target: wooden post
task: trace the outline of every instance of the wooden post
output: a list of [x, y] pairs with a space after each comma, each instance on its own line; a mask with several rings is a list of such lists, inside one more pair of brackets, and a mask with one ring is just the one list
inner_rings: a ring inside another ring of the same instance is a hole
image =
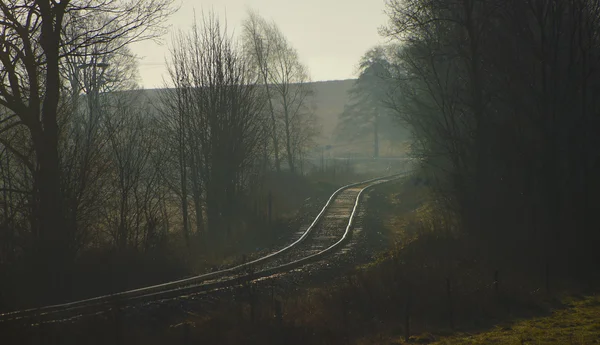
[[[244, 321], [244, 298], [242, 298], [246, 296], [241, 295], [243, 296], [240, 296], [239, 301], [240, 302], [236, 303], [238, 314], [238, 327], [242, 328]], [[246, 293], [245, 290], [246, 289], [242, 289], [241, 293]]]
[[495, 270], [494, 275], [494, 289], [497, 296], [498, 296], [499, 292], [499, 271], [497, 270]]
[[39, 311], [36, 314], [36, 318], [38, 330], [38, 340], [40, 345], [45, 343], [47, 340], [46, 327], [41, 317], [41, 315]]
[[454, 325], [453, 308], [452, 300], [451, 287], [451, 282], [450, 277], [446, 277], [446, 287], [448, 300], [449, 316], [449, 321], [450, 327], [453, 331], [455, 327]]
[[411, 286], [409, 282], [407, 282], [406, 287], [406, 293], [405, 314], [404, 326], [405, 330], [405, 341], [408, 342], [410, 337], [410, 321], [411, 303], [410, 298], [411, 300]]
[[273, 280], [271, 280], [271, 305], [273, 309], [275, 307], [274, 302], [275, 304], [274, 295], [274, 284], [275, 284]]
[[550, 291], [550, 268], [549, 261], [550, 260], [546, 259], [545, 266], [545, 271], [544, 276], [545, 274], [545, 288], [547, 293], [551, 292]]
[[183, 325], [183, 344], [185, 345], [189, 345], [190, 343], [190, 327], [189, 323], [185, 322]]
[[268, 224], [271, 225], [272, 223], [272, 193], [270, 190], [268, 193]]
[[324, 173], [326, 169], [325, 170], [324, 157], [324, 147], [321, 147], [321, 172]]
[[221, 330], [220, 332], [221, 321], [220, 320], [216, 320], [218, 321], [214, 322], [211, 328], [213, 329], [213, 337], [214, 335], [213, 342], [211, 343], [217, 344], [220, 339]]
[[255, 285], [251, 283], [250, 282], [249, 289], [249, 293], [250, 311], [250, 315], [251, 323], [255, 325], [255, 312], [256, 304]]
[[348, 336], [349, 334], [349, 316], [348, 303], [342, 298], [340, 302], [341, 302], [341, 306], [342, 320], [344, 339], [347, 344], [349, 340]]
[[275, 317], [279, 325], [281, 325], [283, 321], [282, 310], [282, 303], [279, 299], [275, 300]]
[[278, 298], [277, 300], [276, 298], [274, 307], [275, 307], [274, 311], [274, 315], [277, 327], [276, 328], [274, 336], [276, 337], [276, 340], [272, 343], [277, 344], [286, 344], [285, 339], [285, 332], [283, 329], [282, 303]]
[[114, 326], [115, 344], [119, 345], [123, 344], [123, 328], [120, 305], [119, 301], [115, 301], [113, 305], [113, 316]]

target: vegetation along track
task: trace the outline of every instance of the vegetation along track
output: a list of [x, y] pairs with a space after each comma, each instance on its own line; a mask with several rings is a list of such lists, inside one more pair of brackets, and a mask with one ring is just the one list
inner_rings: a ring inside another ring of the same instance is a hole
[[123, 306], [144, 301], [159, 300], [235, 285], [247, 281], [288, 271], [325, 256], [344, 244], [350, 233], [362, 193], [370, 187], [399, 178], [404, 174], [377, 178], [344, 186], [334, 192], [320, 212], [306, 229], [290, 244], [281, 249], [252, 261], [226, 269], [180, 280], [109, 295], [101, 296], [84, 300], [38, 308], [0, 314], [0, 322], [4, 322], [30, 319], [36, 322], [47, 322], [87, 314], [97, 313], [116, 306]]

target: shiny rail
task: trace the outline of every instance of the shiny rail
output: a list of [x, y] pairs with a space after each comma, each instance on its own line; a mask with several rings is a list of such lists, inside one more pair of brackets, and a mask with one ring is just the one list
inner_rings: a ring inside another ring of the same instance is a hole
[[[60, 304], [11, 312], [0, 314], [0, 322], [27, 319], [47, 319], [49, 315], [86, 309], [97, 310], [107, 306], [123, 305], [128, 302], [137, 302], [142, 300], [171, 298], [195, 292], [201, 292], [233, 285], [249, 280], [256, 279], [291, 270], [315, 260], [319, 259], [335, 250], [346, 242], [350, 233], [360, 201], [363, 192], [381, 183], [395, 180], [407, 174], [403, 173], [384, 177], [375, 178], [341, 187], [332, 194], [324, 206], [304, 233], [297, 240], [281, 249], [259, 258], [236, 266], [213, 272], [179, 280], [97, 297]], [[248, 273], [242, 276], [229, 279], [202, 284], [202, 283], [246, 270], [250, 271], [253, 267], [273, 259], [287, 252], [301, 243], [307, 238], [329, 208], [331, 204], [342, 191], [366, 184], [368, 185], [361, 189], [357, 196], [344, 233], [340, 240], [329, 247], [319, 252], [294, 261], [260, 271]]]

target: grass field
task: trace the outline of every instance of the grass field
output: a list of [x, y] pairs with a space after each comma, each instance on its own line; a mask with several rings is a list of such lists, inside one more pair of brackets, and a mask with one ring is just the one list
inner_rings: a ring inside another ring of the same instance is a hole
[[[142, 321], [128, 320], [115, 316], [82, 323], [75, 328], [65, 324], [43, 330], [46, 338], [56, 335], [57, 344], [80, 344], [82, 339], [91, 339], [90, 344], [261, 344], [314, 345], [345, 344], [363, 345], [422, 344], [452, 345], [465, 344], [532, 344], [567, 345], [600, 344], [600, 298], [588, 292], [577, 295], [575, 290], [545, 291], [535, 280], [523, 278], [518, 267], [500, 269], [499, 285], [495, 285], [494, 272], [498, 267], [491, 263], [462, 237], [436, 232], [446, 225], [432, 201], [430, 190], [415, 178], [375, 187], [364, 200], [368, 210], [361, 222], [361, 230], [370, 255], [364, 257], [368, 264], [353, 263], [326, 281], [310, 286], [291, 280], [280, 287], [268, 286], [268, 282], [248, 284], [207, 304], [190, 304], [186, 312], [168, 308], [145, 313]], [[15, 330], [15, 340], [25, 339], [36, 345], [35, 333], [25, 326], [23, 335]]]
[[589, 296], [568, 301], [565, 309], [556, 310], [550, 316], [524, 320], [519, 320], [498, 326], [493, 329], [476, 334], [461, 334], [441, 339], [436, 344], [452, 345], [457, 344], [529, 344], [568, 345], [600, 344], [600, 296]]
[[[460, 314], [462, 309], [467, 310], [480, 303], [482, 312], [466, 315], [460, 324], [453, 330], [435, 323], [432, 315], [443, 313], [443, 309], [434, 304], [425, 309], [426, 313], [414, 319], [414, 333], [406, 342], [402, 317], [388, 320], [387, 325], [375, 334], [356, 340], [356, 345], [421, 343], [426, 344], [449, 345], [499, 344], [508, 345], [516, 344], [567, 345], [600, 344], [600, 295], [579, 295], [568, 291], [557, 294], [547, 294], [539, 290], [518, 290], [514, 288], [520, 282], [512, 281], [513, 288], [505, 292], [511, 295], [509, 313], [501, 312], [504, 301], [495, 307], [496, 301], [488, 301], [481, 297], [463, 295], [463, 301], [455, 303], [455, 313]], [[396, 242], [396, 249], [406, 260], [414, 265], [423, 260], [423, 254], [438, 256], [442, 248], [452, 248], [452, 242], [442, 242], [442, 247], [434, 249], [428, 244], [422, 247], [418, 242], [425, 241], [423, 230], [431, 227], [427, 224], [435, 213], [430, 204], [427, 189], [415, 185], [409, 180], [381, 190], [376, 190], [372, 193], [383, 202], [371, 209], [381, 221], [381, 225], [391, 242]], [[442, 281], [444, 276], [431, 269], [432, 264], [427, 264], [414, 272], [428, 279]], [[420, 304], [425, 300], [437, 298], [432, 290], [414, 302]], [[470, 273], [459, 267], [454, 269], [454, 275], [476, 275], [477, 269]], [[479, 290], [466, 287], [478, 285], [464, 280], [463, 289], [474, 291]], [[416, 250], [413, 257], [405, 256], [412, 246]], [[377, 262], [364, 268], [372, 271], [377, 269]], [[420, 287], [424, 291], [428, 289], [428, 283]], [[483, 264], [483, 271], [493, 268]], [[452, 294], [459, 294], [458, 288]]]
[[[443, 336], [436, 336], [429, 333], [411, 337], [408, 343], [427, 343], [439, 345], [485, 345], [490, 344], [509, 345], [533, 344], [538, 345], [583, 345], [600, 344], [600, 296], [585, 296], [576, 298], [569, 297], [564, 299], [565, 306], [552, 312], [549, 316], [517, 320], [500, 324], [491, 329], [471, 333], [459, 332], [455, 334]], [[392, 344], [405, 344], [404, 339], [390, 338], [383, 343]]]

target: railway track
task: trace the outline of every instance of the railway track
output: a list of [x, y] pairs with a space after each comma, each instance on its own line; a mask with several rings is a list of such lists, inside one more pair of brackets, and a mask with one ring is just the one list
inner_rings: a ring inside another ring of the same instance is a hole
[[340, 188], [334, 192], [320, 212], [304, 231], [298, 233], [293, 242], [281, 249], [257, 259], [226, 269], [176, 281], [68, 303], [0, 314], [0, 323], [15, 321], [30, 321], [34, 323], [50, 322], [99, 313], [116, 307], [123, 308], [140, 303], [175, 298], [179, 296], [195, 294], [236, 285], [249, 281], [289, 271], [321, 258], [337, 249], [345, 243], [349, 237], [363, 192], [376, 185], [394, 180], [404, 174], [377, 178], [348, 185]]

